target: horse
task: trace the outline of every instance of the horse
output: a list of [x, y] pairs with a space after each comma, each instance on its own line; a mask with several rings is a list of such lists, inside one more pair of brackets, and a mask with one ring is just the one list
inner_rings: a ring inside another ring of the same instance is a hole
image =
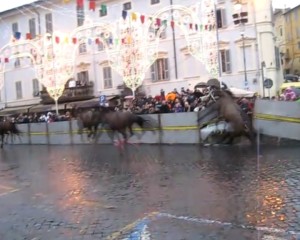
[[118, 137], [118, 146], [124, 147], [123, 146], [124, 143], [127, 143], [128, 139], [127, 133], [127, 129], [129, 130], [130, 136], [134, 135], [132, 127], [135, 123], [140, 126], [143, 130], [145, 127], [145, 123], [150, 121], [140, 116], [127, 111], [125, 112], [113, 111], [110, 109], [106, 107], [101, 107], [100, 110], [102, 113], [102, 122], [103, 124], [108, 126], [110, 130], [112, 130], [113, 134], [112, 138], [114, 137], [115, 133], [115, 132], [119, 132], [123, 137], [123, 141], [121, 141]]
[[15, 135], [19, 136], [21, 132], [17, 127], [15, 123], [11, 121], [2, 121], [4, 122], [0, 122], [0, 129], [1, 141], [1, 145], [0, 147], [3, 148], [4, 138], [6, 134], [8, 136], [10, 133], [13, 137]]
[[76, 115], [78, 127], [80, 127], [79, 128], [78, 132], [81, 136], [83, 129], [87, 128], [88, 130], [88, 134], [87, 136], [89, 140], [92, 135], [93, 139], [96, 139], [98, 128], [98, 127], [101, 122], [101, 113], [98, 108], [93, 109], [89, 110], [76, 109], [75, 114], [73, 110], [73, 115]]
[[229, 142], [227, 143], [232, 143], [236, 137], [245, 136], [249, 139], [252, 144], [254, 143], [255, 139], [251, 122], [248, 115], [246, 114], [234, 100], [233, 94], [228, 90], [217, 90], [213, 93], [220, 98], [217, 101], [219, 113], [219, 116], [224, 119], [231, 124], [232, 130], [227, 133], [221, 141], [222, 142], [229, 136]]

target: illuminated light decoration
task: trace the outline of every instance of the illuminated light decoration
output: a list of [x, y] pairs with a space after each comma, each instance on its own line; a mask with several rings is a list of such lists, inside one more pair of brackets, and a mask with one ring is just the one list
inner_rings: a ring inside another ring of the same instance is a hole
[[43, 47], [43, 55], [41, 55], [41, 64], [36, 64], [37, 76], [38, 80], [45, 86], [50, 97], [54, 99], [56, 106], [56, 111], [58, 114], [58, 99], [62, 96], [65, 86], [67, 82], [74, 74], [74, 48], [72, 44], [69, 44], [69, 41], [60, 41], [60, 39], [65, 39], [69, 37], [57, 32], [52, 35], [46, 34], [43, 39], [41, 39]]
[[146, 19], [143, 15], [140, 17], [143, 21], [137, 21], [131, 17], [121, 18], [114, 23], [109, 24], [85, 22], [84, 25], [77, 28], [72, 32], [71, 36], [74, 36], [78, 38], [87, 38], [87, 30], [92, 32], [90, 38], [99, 43], [102, 42], [105, 50], [109, 58], [109, 65], [120, 75], [121, 75], [126, 86], [131, 89], [134, 95], [137, 88], [142, 85], [146, 72], [157, 58], [157, 49], [159, 41], [152, 32], [156, 30], [156, 34], [160, 34], [162, 30], [166, 26], [156, 27], [157, 20], [153, 21], [149, 18]]
[[[5, 72], [13, 69], [6, 68], [9, 67], [9, 60], [12, 59], [29, 58], [33, 67], [36, 65], [37, 61], [36, 55], [40, 55], [41, 54], [40, 49], [41, 49], [39, 45], [38, 45], [36, 41], [27, 40], [23, 40], [21, 39], [16, 41], [12, 41], [7, 44], [0, 49], [0, 54], [1, 58], [0, 65], [0, 90], [3, 88], [5, 79]], [[32, 49], [36, 49], [35, 50], [34, 54], [32, 53]]]
[[187, 42], [187, 48], [190, 54], [198, 60], [204, 65], [208, 72], [213, 78], [217, 78], [219, 74], [218, 51], [218, 45], [216, 27], [216, 21], [215, 10], [213, 1], [209, 0], [202, 0], [201, 4], [197, 4], [197, 5], [190, 8], [180, 5], [176, 5], [168, 6], [155, 13], [156, 14], [152, 17], [156, 19], [161, 19], [169, 21], [172, 28], [178, 27], [183, 33]]
[[110, 64], [113, 69], [121, 75], [126, 86], [132, 90], [133, 96], [135, 96], [135, 92], [138, 87], [142, 85], [144, 79], [147, 71], [157, 58], [158, 56], [158, 50], [159, 38], [156, 38], [154, 34], [159, 35], [165, 29], [156, 18], [146, 18], [143, 23], [139, 21], [133, 21], [130, 17], [116, 22], [114, 27], [115, 33], [110, 37], [116, 37], [122, 41], [115, 41], [118, 39], [112, 39], [113, 43], [116, 43], [105, 49], [110, 58]]

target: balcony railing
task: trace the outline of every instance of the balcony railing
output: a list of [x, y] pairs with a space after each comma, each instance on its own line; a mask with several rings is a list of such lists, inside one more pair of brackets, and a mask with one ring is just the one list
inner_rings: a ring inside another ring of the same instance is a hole
[[[94, 86], [92, 85], [88, 85], [90, 86], [80, 86], [69, 88], [65, 88], [65, 89], [62, 96], [59, 98], [58, 103], [62, 103], [76, 101], [88, 100], [94, 98]], [[50, 104], [54, 103], [54, 100], [51, 98], [46, 90], [42, 90], [40, 93], [41, 99], [41, 104]]]

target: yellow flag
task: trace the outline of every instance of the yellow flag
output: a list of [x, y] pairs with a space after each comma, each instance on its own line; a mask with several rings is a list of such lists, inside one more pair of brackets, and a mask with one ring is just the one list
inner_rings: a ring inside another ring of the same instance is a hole
[[69, 3], [71, 1], [69, 0], [63, 0], [63, 3]]
[[137, 17], [136, 13], [133, 12], [131, 15], [132, 20], [135, 21], [136, 21]]

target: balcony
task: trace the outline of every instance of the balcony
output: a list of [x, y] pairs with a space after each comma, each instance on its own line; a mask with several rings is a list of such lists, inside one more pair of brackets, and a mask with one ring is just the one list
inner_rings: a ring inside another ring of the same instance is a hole
[[[58, 99], [58, 103], [64, 103], [68, 102], [77, 101], [88, 100], [94, 98], [94, 85], [90, 84], [85, 86], [67, 87], [65, 89], [62, 96]], [[54, 100], [50, 97], [46, 89], [44, 89], [40, 92], [41, 100], [40, 104], [53, 104]]]

